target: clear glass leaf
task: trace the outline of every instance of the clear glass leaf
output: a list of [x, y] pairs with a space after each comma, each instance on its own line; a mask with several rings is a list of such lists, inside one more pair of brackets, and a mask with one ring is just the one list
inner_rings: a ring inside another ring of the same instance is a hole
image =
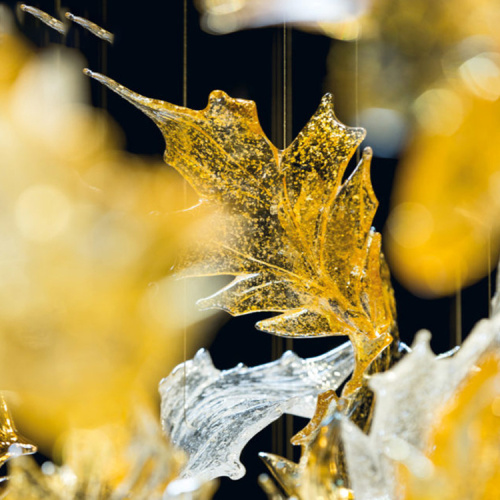
[[310, 418], [314, 413], [317, 396], [321, 393], [336, 388], [343, 383], [352, 370], [354, 362], [353, 350], [350, 343], [345, 343], [325, 354], [314, 358], [302, 359], [289, 350], [277, 361], [249, 368], [241, 364], [230, 370], [222, 371], [215, 368], [207, 351], [199, 350], [194, 359], [180, 365], [159, 385], [162, 398], [162, 420], [164, 429], [174, 443], [189, 454], [189, 461], [182, 473], [183, 478], [199, 474], [208, 479], [223, 476], [238, 479], [244, 475], [245, 470], [239, 459], [240, 453], [248, 441], [261, 430], [285, 413]]

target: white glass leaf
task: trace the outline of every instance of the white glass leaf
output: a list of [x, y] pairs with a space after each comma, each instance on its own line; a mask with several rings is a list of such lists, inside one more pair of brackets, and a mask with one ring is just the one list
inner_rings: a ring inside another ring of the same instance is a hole
[[287, 23], [303, 25], [313, 25], [317, 23], [340, 23], [354, 20], [366, 11], [370, 0], [220, 0], [199, 0], [198, 2], [203, 13], [202, 23], [207, 30], [216, 33], [224, 33], [236, 31], [241, 29]]
[[245, 470], [239, 459], [240, 453], [248, 441], [261, 430], [285, 413], [311, 418], [314, 412], [318, 394], [341, 385], [352, 371], [354, 362], [352, 346], [347, 342], [323, 355], [314, 358], [302, 359], [290, 351], [274, 362], [249, 368], [241, 364], [227, 371], [220, 371], [214, 367], [209, 353], [202, 348], [193, 359], [176, 367], [171, 374], [160, 383], [162, 424], [173, 443], [188, 453], [189, 460], [181, 477], [203, 476], [207, 480], [222, 476], [238, 479], [244, 475]]
[[425, 331], [418, 333], [411, 352], [390, 370], [372, 377], [370, 384], [376, 395], [376, 403], [372, 427], [369, 435], [365, 435], [350, 422], [344, 421], [342, 426], [347, 464], [356, 500], [397, 499], [394, 467], [395, 463], [404, 463], [412, 473], [418, 476], [425, 476], [432, 471], [432, 464], [424, 457], [423, 452], [432, 424], [441, 408], [453, 395], [461, 383], [474, 368], [475, 364], [483, 354], [500, 347], [500, 315], [491, 319], [479, 321], [458, 352], [439, 356], [433, 354], [429, 345], [430, 333]]

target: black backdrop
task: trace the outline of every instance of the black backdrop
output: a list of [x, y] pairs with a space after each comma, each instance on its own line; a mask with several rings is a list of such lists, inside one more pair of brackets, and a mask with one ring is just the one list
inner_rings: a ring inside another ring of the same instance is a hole
[[[66, 39], [27, 15], [19, 29], [39, 47], [51, 43], [65, 43], [69, 46], [78, 46], [88, 61], [88, 67], [106, 74], [141, 94], [178, 104], [182, 103], [183, 27], [183, 0], [129, 2], [117, 0], [63, 0], [62, 5], [77, 15], [81, 15], [112, 31], [116, 36], [114, 46], [109, 46], [77, 26], [72, 27]], [[268, 136], [273, 137], [272, 123], [273, 101], [276, 97], [276, 79], [281, 62], [279, 46], [282, 28], [267, 28], [221, 36], [210, 35], [200, 30], [198, 13], [190, 0], [188, 6], [188, 106], [197, 109], [205, 107], [210, 90], [221, 89], [234, 96], [256, 100], [262, 125]], [[331, 41], [325, 37], [293, 30], [291, 34], [292, 55], [291, 128], [294, 137], [314, 112], [325, 89], [326, 60]], [[453, 347], [455, 306], [454, 298], [428, 300], [414, 297], [393, 279], [398, 307], [399, 325], [402, 339], [410, 344], [416, 331], [422, 328], [430, 329], [434, 336], [432, 344], [437, 353]], [[252, 366], [271, 360], [272, 340], [270, 335], [255, 330], [253, 325], [260, 317], [256, 315], [232, 319], [223, 325], [209, 348], [217, 368], [229, 368], [240, 362]], [[93, 102], [97, 106], [105, 105], [125, 131], [128, 149], [134, 153], [161, 156], [164, 148], [163, 139], [153, 123], [124, 100], [102, 89], [96, 82], [91, 85]], [[256, 456], [259, 451], [273, 451], [273, 431], [269, 428], [256, 437], [243, 452], [242, 460], [247, 469], [247, 476], [236, 483], [224, 478], [216, 498], [265, 498], [255, 480], [265, 467]], [[374, 223], [378, 230], [383, 228], [387, 216], [394, 172], [398, 161], [376, 158], [376, 149], [371, 178], [381, 205]], [[462, 298], [463, 310], [462, 327], [465, 334], [477, 320], [487, 315], [487, 287], [484, 281], [463, 291]], [[329, 339], [294, 340], [294, 349], [302, 356], [318, 355], [345, 339]], [[55, 15], [55, 0], [38, 0], [31, 4]], [[353, 124], [349, 117], [338, 116], [344, 123]], [[343, 95], [330, 88], [338, 101]], [[295, 421], [295, 427], [299, 429], [303, 422]], [[103, 47], [107, 52], [103, 58]]]

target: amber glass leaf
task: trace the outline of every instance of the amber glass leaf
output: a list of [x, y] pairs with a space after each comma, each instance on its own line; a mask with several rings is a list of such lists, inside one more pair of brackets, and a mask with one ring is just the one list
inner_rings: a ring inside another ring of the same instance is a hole
[[[388, 221], [388, 256], [398, 278], [409, 288], [420, 294], [431, 295], [449, 294], [476, 281], [492, 270], [491, 262], [497, 260], [500, 249], [500, 168], [496, 144], [500, 124], [500, 57], [482, 55], [472, 58], [463, 64], [460, 79], [453, 84], [430, 90], [421, 97], [421, 115], [422, 125], [403, 159], [395, 183], [392, 212]], [[496, 75], [477, 76], [477, 81], [473, 80], [475, 67], [486, 67]]]
[[380, 251], [380, 235], [370, 228], [378, 204], [370, 182], [371, 149], [365, 149], [362, 160], [349, 178], [343, 182], [343, 176], [349, 161], [365, 134], [363, 129], [347, 127], [338, 121], [334, 113], [332, 96], [327, 93], [313, 117], [287, 149], [279, 150], [265, 137], [258, 120], [255, 102], [231, 98], [221, 91], [212, 91], [207, 108], [197, 111], [143, 97], [102, 75], [86, 70], [87, 74], [104, 84], [140, 109], [158, 125], [166, 141], [165, 162], [177, 169], [189, 182], [200, 196], [201, 204], [211, 208], [215, 217], [209, 243], [187, 263], [192, 275], [235, 275], [234, 281], [214, 295], [199, 302], [203, 308], [221, 308], [236, 316], [260, 310], [283, 313], [256, 324], [260, 330], [287, 337], [309, 337], [331, 335], [348, 335], [355, 346], [357, 364], [346, 394], [357, 388], [367, 367], [391, 341], [390, 331], [394, 324], [392, 293]]

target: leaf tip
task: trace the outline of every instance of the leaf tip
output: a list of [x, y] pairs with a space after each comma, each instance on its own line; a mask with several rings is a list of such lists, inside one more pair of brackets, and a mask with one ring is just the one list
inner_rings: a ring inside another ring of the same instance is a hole
[[334, 96], [332, 93], [328, 92], [322, 97], [320, 104], [321, 107], [329, 108], [333, 109], [334, 105]]
[[[370, 162], [373, 156], [373, 151], [371, 147], [367, 147], [363, 150], [362, 157], [363, 161], [368, 162]], [[360, 129], [363, 130], [365, 133], [364, 129]]]
[[228, 100], [229, 99], [231, 99], [227, 93], [221, 90], [213, 90], [209, 95], [209, 102], [214, 101], [220, 102], [224, 102]]

